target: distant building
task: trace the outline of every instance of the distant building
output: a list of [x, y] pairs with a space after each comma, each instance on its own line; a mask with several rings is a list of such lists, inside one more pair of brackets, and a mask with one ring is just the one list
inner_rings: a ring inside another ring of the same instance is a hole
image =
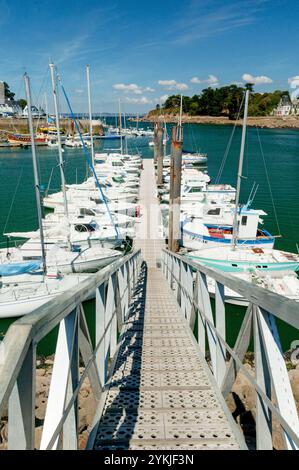
[[[35, 106], [31, 106], [31, 111], [33, 119], [34, 118], [38, 118], [44, 116], [45, 114], [44, 110], [40, 108], [39, 109]], [[28, 117], [28, 106], [26, 105], [22, 113], [23, 117]]]
[[288, 95], [283, 95], [277, 107], [273, 110], [273, 114], [276, 116], [280, 117], [291, 116], [295, 116], [299, 115], [299, 105], [298, 100], [292, 102], [289, 97]]
[[22, 115], [22, 110], [18, 103], [12, 100], [8, 99], [6, 99], [5, 94], [5, 89], [4, 82], [0, 80], [0, 116], [7, 117], [18, 115]]
[[19, 117], [22, 113], [22, 109], [16, 102], [7, 100], [5, 103], [6, 104], [0, 104], [0, 116], [4, 117], [8, 117], [18, 115]]

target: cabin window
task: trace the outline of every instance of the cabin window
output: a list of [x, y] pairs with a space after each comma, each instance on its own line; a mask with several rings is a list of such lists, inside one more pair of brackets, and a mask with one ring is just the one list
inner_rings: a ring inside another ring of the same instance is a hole
[[220, 213], [220, 208], [214, 208], [216, 209], [211, 209], [206, 213], [209, 215], [219, 215]]
[[90, 215], [95, 215], [95, 212], [92, 210], [84, 208], [81, 208], [80, 210], [80, 214], [83, 215], [87, 215], [92, 216]]
[[232, 267], [238, 267], [238, 265], [236, 264], [232, 264]]
[[193, 193], [201, 191], [199, 190], [201, 189], [197, 187], [193, 187], [192, 189], [191, 187], [190, 193]]
[[79, 232], [94, 232], [95, 230], [95, 228], [90, 224], [79, 224], [75, 226], [75, 230]]
[[242, 216], [241, 223], [242, 226], [246, 226], [247, 224], [247, 216]]

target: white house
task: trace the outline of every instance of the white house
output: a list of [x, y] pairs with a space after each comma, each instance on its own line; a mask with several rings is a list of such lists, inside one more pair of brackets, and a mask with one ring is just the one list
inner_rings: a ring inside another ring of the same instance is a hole
[[282, 117], [289, 116], [295, 116], [299, 115], [299, 104], [298, 100], [295, 100], [291, 101], [288, 95], [283, 95], [277, 107], [273, 110], [273, 114], [276, 116]]
[[22, 109], [18, 104], [13, 101], [10, 101], [8, 100], [3, 104], [0, 103], [0, 116], [4, 116], [4, 117], [17, 115], [21, 115], [22, 113]]
[[[35, 118], [37, 118], [43, 116], [45, 113], [43, 109], [39, 109], [35, 106], [31, 106], [32, 117]], [[28, 106], [26, 105], [22, 113], [23, 118], [24, 117], [28, 117]]]
[[5, 98], [5, 91], [4, 82], [0, 80], [0, 116], [3, 116], [8, 117], [6, 116], [20, 115], [22, 114], [22, 110], [21, 108], [15, 101], [11, 100]]

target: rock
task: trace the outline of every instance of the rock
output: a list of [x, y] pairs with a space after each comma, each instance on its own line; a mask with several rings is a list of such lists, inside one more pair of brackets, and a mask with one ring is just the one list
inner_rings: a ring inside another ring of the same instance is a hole
[[36, 393], [43, 393], [45, 390], [45, 388], [49, 388], [50, 382], [50, 377], [49, 377], [45, 375], [41, 376], [37, 376], [36, 379]]
[[0, 444], [4, 444], [7, 443], [8, 437], [8, 423], [6, 422], [0, 422]]
[[80, 396], [84, 398], [88, 397], [90, 393], [89, 389], [86, 387], [83, 388], [83, 386], [80, 391]]
[[[254, 388], [249, 381], [245, 375], [241, 372], [239, 372], [236, 380], [232, 388], [232, 392], [236, 394], [245, 405], [247, 410], [254, 411], [256, 404], [256, 394]], [[251, 375], [254, 375], [254, 372], [252, 368], [248, 363], [243, 366], [248, 370]]]
[[93, 421], [96, 408], [96, 403], [91, 393], [88, 397], [84, 398], [80, 395], [79, 404], [79, 433], [80, 433], [85, 429], [92, 424]]
[[79, 436], [79, 445], [78, 443], [79, 450], [85, 450], [87, 443], [89, 435], [89, 432], [86, 430], [84, 430]]
[[41, 368], [37, 368], [39, 369], [36, 369], [36, 375], [39, 376], [44, 376], [46, 374], [46, 370]]
[[47, 366], [53, 366], [54, 362], [53, 360], [49, 359], [47, 359], [44, 364]]
[[299, 400], [299, 369], [296, 368], [289, 371], [288, 373], [290, 381], [295, 400], [298, 404]]
[[38, 449], [40, 448], [41, 439], [42, 435], [43, 427], [41, 426], [35, 428], [35, 448]]
[[48, 390], [46, 390], [43, 395], [40, 393], [36, 400], [35, 407], [35, 415], [37, 419], [42, 420], [44, 419], [47, 405]]

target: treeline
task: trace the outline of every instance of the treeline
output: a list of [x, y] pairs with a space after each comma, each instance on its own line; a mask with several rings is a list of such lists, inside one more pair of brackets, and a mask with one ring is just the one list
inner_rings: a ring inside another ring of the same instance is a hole
[[[201, 94], [190, 97], [188, 96], [183, 96], [183, 113], [193, 116], [227, 116], [231, 119], [235, 119], [238, 115], [244, 95], [245, 89], [250, 89], [251, 93], [249, 103], [249, 108], [248, 112], [250, 116], [265, 116], [270, 115], [273, 110], [278, 104], [283, 95], [289, 95], [288, 91], [277, 90], [271, 93], [260, 93], [254, 92], [252, 84], [247, 84], [244, 88], [236, 85], [230, 85], [214, 89], [210, 87], [202, 91]], [[162, 106], [157, 105], [155, 110], [151, 111], [151, 114], [177, 114], [179, 110], [181, 97], [178, 95], [171, 95]]]
[[4, 82], [4, 91], [5, 99], [12, 101], [13, 101], [17, 104], [23, 109], [24, 109], [27, 104], [27, 102], [26, 100], [21, 98], [21, 99], [16, 100], [15, 97], [15, 93], [10, 90], [10, 87], [8, 83], [6, 82]]

